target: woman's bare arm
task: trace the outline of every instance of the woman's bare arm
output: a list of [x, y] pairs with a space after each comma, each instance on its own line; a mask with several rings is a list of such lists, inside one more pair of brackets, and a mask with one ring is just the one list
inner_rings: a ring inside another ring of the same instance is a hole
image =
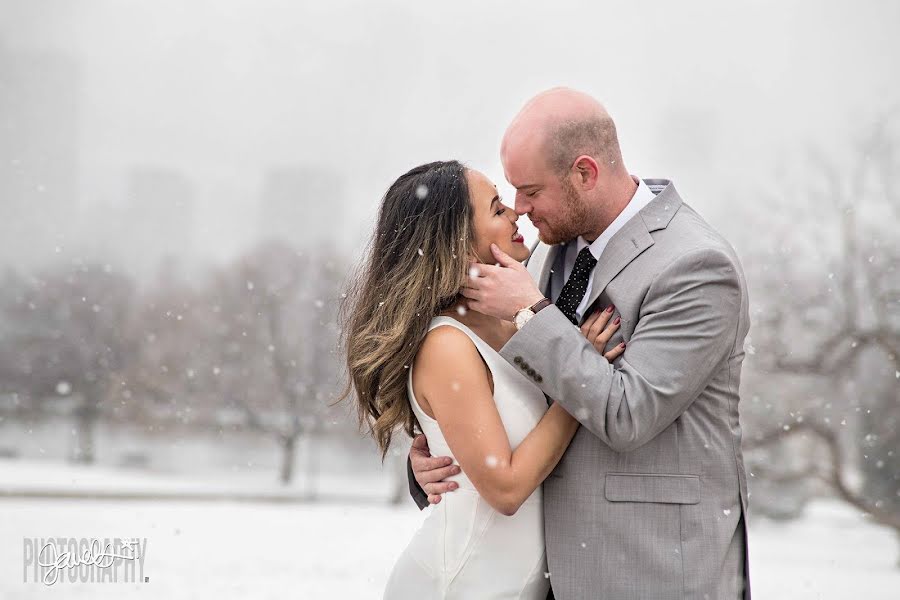
[[[462, 331], [454, 330], [457, 335], [447, 333], [445, 339], [459, 347], [468, 358], [469, 370], [480, 377], [486, 391], [478, 392], [489, 396], [489, 403], [479, 402], [479, 395], [467, 396], [466, 400], [475, 401], [483, 412], [489, 406], [495, 430], [502, 430], [509, 458], [504, 467], [509, 473], [525, 464], [531, 465], [532, 484], [515, 486], [510, 506], [518, 507], [540, 484], [561, 459], [577, 428], [569, 428], [571, 417], [555, 402], [539, 424], [538, 430], [524, 440], [516, 449], [516, 453], [509, 452], [509, 445], [488, 385], [483, 363], [474, 345]], [[422, 384], [441, 404], [444, 399], [451, 417], [459, 419], [454, 413], [454, 402], [465, 401], [457, 399], [462, 385], [452, 370], [463, 364], [452, 350], [438, 348], [445, 334], [437, 334], [441, 329], [450, 330], [450, 327], [439, 327], [429, 333], [417, 359], [414, 377], [418, 380], [424, 368], [440, 370], [445, 382], [449, 375], [452, 379], [448, 387], [458, 392], [447, 397], [445, 384], [429, 386], [431, 377], [422, 378]], [[452, 490], [455, 483], [446, 479], [454, 474], [458, 468], [448, 456], [432, 457], [426, 446], [417, 450], [415, 443], [410, 451], [411, 482], [415, 482], [427, 498], [427, 502], [434, 504], [440, 502], [442, 494]], [[605, 353], [605, 347], [619, 327], [619, 319], [610, 322], [613, 307], [590, 314], [581, 329], [585, 336], [610, 363], [625, 352], [625, 344], [620, 344]], [[494, 448], [480, 451], [491, 456], [490, 463], [499, 466], [501, 451]], [[549, 444], [545, 441], [546, 436], [563, 443]], [[458, 456], [455, 446], [451, 446], [454, 455]], [[513, 456], [521, 458], [513, 465]], [[477, 393], [478, 385], [470, 385]], [[465, 429], [461, 429], [461, 437], [465, 437]], [[461, 466], [465, 459], [457, 458]], [[472, 468], [463, 467], [467, 474]], [[508, 495], [499, 500], [510, 500]], [[522, 493], [521, 502], [515, 502]], [[443, 432], [445, 427], [438, 419]], [[494, 445], [504, 446], [495, 440]], [[452, 443], [445, 431], [448, 443]]]
[[414, 376], [421, 381], [419, 388], [427, 400], [446, 440], [461, 468], [489, 504], [504, 515], [512, 515], [552, 471], [561, 458], [580, 424], [555, 401], [540, 421], [513, 452], [492, 395], [484, 365], [476, 347], [466, 334], [451, 326], [442, 326], [429, 331], [418, 354], [414, 368]]

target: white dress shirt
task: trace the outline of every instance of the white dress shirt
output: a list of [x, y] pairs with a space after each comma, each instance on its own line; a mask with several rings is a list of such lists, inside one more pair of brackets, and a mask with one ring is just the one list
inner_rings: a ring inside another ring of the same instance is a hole
[[[636, 192], [622, 211], [614, 220], [594, 241], [589, 243], [581, 236], [567, 243], [565, 248], [564, 277], [559, 285], [554, 286], [557, 296], [561, 291], [565, 281], [567, 281], [574, 267], [577, 256], [585, 246], [589, 246], [591, 254], [599, 261], [602, 254], [610, 239], [632, 218], [651, 201], [655, 198], [655, 195], [643, 180], [632, 175], [632, 179], [638, 184]], [[576, 319], [580, 322], [587, 307], [587, 303], [590, 296], [593, 282], [593, 273], [581, 302], [576, 310]]]

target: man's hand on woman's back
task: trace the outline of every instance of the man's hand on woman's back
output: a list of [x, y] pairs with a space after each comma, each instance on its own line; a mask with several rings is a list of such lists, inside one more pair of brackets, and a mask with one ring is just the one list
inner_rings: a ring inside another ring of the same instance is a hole
[[409, 454], [413, 471], [418, 484], [427, 493], [429, 504], [436, 504], [440, 502], [442, 493], [454, 490], [459, 486], [456, 482], [442, 482], [445, 478], [460, 473], [460, 466], [453, 464], [452, 458], [444, 456], [438, 457], [432, 457], [424, 434], [419, 434], [414, 438]]

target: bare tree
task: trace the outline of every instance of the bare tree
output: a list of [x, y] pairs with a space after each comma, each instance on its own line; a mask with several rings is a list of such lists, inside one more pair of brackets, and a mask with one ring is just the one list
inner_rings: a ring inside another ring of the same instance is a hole
[[122, 420], [145, 423], [156, 428], [179, 426], [214, 427], [219, 395], [222, 391], [214, 358], [215, 350], [209, 345], [214, 342], [219, 307], [213, 302], [207, 303], [202, 293], [202, 282], [183, 281], [163, 268], [157, 281], [145, 290], [137, 307], [132, 336], [140, 340], [141, 356], [123, 376], [123, 386], [117, 393], [121, 410], [115, 414]]
[[108, 398], [120, 381], [120, 373], [139, 356], [137, 344], [127, 333], [127, 324], [131, 321], [135, 292], [133, 282], [110, 265], [73, 261], [51, 266], [33, 276], [23, 277], [16, 297], [7, 297], [2, 309], [5, 326], [1, 353], [15, 357], [4, 368], [5, 387], [14, 389], [30, 400], [32, 412], [38, 414], [61, 410], [60, 404], [68, 402], [71, 406], [61, 408], [70, 411], [75, 420], [75, 445], [72, 452], [73, 461], [92, 463], [95, 457], [94, 428], [101, 416], [112, 408]]
[[319, 251], [314, 254], [298, 251], [280, 242], [273, 241], [260, 244], [228, 270], [221, 273], [210, 291], [220, 302], [222, 323], [218, 344], [226, 353], [222, 360], [225, 370], [241, 373], [242, 380], [230, 399], [232, 405], [242, 411], [251, 427], [278, 440], [282, 455], [279, 477], [284, 484], [294, 479], [295, 457], [300, 437], [314, 432], [321, 427], [325, 412], [327, 389], [335, 384], [336, 360], [334, 352], [337, 335], [331, 314], [337, 301], [340, 258], [336, 254]]
[[[809, 152], [812, 175], [806, 178], [808, 195], [805, 214], [792, 216], [780, 231], [776, 227], [767, 238], [763, 227], [755, 229], [758, 238], [755, 247], [763, 252], [750, 260], [758, 269], [752, 276], [760, 285], [759, 309], [755, 311], [752, 349], [764, 374], [774, 378], [788, 376], [804, 382], [806, 391], [785, 399], [776, 419], [759, 419], [757, 433], [744, 439], [753, 464], [753, 452], [769, 452], [801, 440], [790, 464], [771, 467], [772, 460], [756, 460], [754, 476], [778, 483], [810, 479], [824, 482], [840, 499], [869, 514], [873, 520], [900, 532], [900, 475], [895, 454], [900, 397], [900, 285], [897, 268], [900, 263], [900, 242], [895, 227], [900, 218], [900, 195], [893, 183], [900, 174], [896, 121], [886, 117], [864, 132], [851, 149], [852, 161], [841, 164], [816, 151]], [[776, 200], [770, 211], [785, 210], [786, 203]], [[796, 184], [782, 189], [804, 189]]]

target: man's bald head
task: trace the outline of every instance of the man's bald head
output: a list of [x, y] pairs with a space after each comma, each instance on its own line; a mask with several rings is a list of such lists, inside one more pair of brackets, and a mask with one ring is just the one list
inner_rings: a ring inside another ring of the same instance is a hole
[[518, 215], [527, 215], [538, 230], [539, 239], [546, 244], [565, 243], [580, 235], [589, 241], [594, 240], [614, 219], [628, 203], [638, 187], [623, 163], [615, 126], [605, 108], [591, 96], [568, 88], [553, 88], [533, 97], [521, 110], [507, 129], [501, 145], [501, 160], [506, 178], [516, 190], [515, 210]]
[[623, 169], [621, 154], [614, 122], [604, 107], [597, 100], [586, 94], [569, 88], [553, 88], [539, 94], [527, 102], [507, 129], [502, 142], [501, 153], [504, 157], [517, 152], [539, 152], [552, 170], [560, 176], [568, 172], [578, 157], [584, 155], [590, 156], [606, 169], [613, 172]]

